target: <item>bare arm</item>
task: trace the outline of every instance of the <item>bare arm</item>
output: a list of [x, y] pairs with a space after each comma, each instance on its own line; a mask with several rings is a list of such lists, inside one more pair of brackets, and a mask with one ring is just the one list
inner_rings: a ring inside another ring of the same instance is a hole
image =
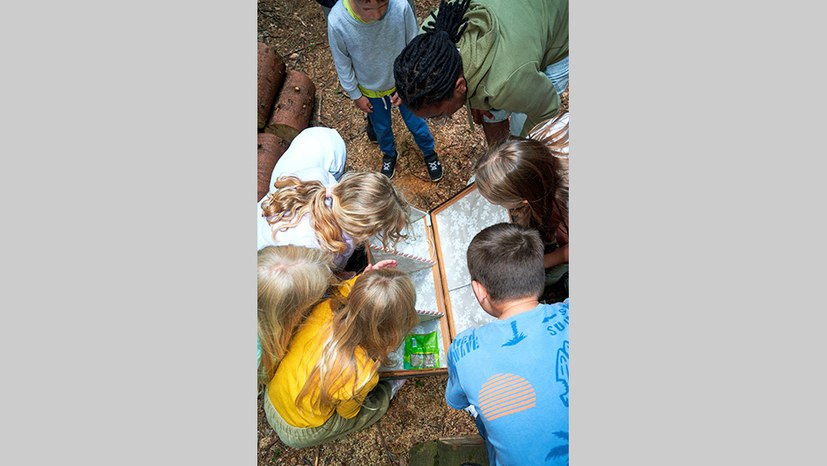
[[363, 273], [376, 269], [395, 268], [397, 265], [397, 261], [393, 259], [388, 259], [379, 261], [375, 264], [368, 264], [364, 270]]
[[362, 95], [360, 97], [354, 100], [355, 105], [362, 111], [366, 113], [372, 113], [372, 105], [368, 99], [368, 98]]
[[568, 244], [567, 244], [555, 250], [544, 255], [544, 268], [547, 269], [560, 264], [569, 263], [569, 248]]

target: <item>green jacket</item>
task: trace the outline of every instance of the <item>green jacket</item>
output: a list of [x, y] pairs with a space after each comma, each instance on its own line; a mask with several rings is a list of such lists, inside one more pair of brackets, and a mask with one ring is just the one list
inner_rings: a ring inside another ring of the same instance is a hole
[[[528, 117], [523, 130], [523, 136], [537, 124], [556, 115], [560, 107], [560, 99], [551, 82], [542, 72], [547, 66], [568, 56], [568, 0], [472, 0], [465, 16], [468, 20], [468, 25], [458, 43], [463, 64], [463, 71], [468, 87], [467, 99], [471, 108], [485, 110], [493, 108], [525, 113]], [[430, 16], [425, 24], [432, 22]]]

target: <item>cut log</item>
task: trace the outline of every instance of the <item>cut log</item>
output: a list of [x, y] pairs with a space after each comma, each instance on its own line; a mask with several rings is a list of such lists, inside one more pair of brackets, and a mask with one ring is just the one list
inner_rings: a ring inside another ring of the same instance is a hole
[[257, 184], [258, 194], [258, 202], [270, 191], [270, 180], [274, 167], [279, 159], [289, 147], [289, 143], [282, 138], [273, 134], [263, 133], [258, 133], [258, 180]]
[[274, 103], [283, 83], [286, 73], [286, 67], [284, 61], [276, 51], [271, 47], [261, 42], [258, 42], [258, 129], [260, 130], [265, 126], [273, 108]]
[[315, 95], [315, 85], [305, 73], [295, 70], [288, 70], [282, 89], [278, 96], [272, 115], [264, 129], [265, 132], [277, 135], [290, 143], [299, 132], [308, 127], [312, 115]]

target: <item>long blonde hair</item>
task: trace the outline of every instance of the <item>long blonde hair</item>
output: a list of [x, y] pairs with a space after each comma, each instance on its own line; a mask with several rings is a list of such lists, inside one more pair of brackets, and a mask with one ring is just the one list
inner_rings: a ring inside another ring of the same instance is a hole
[[[296, 400], [296, 406], [301, 408], [300, 401], [310, 396], [311, 405], [316, 409], [332, 404], [331, 395], [349, 383], [355, 384], [354, 392], [359, 389], [369, 380], [380, 365], [390, 363], [389, 355], [400, 345], [404, 337], [418, 322], [415, 306], [416, 297], [414, 285], [409, 276], [395, 269], [377, 269], [365, 273], [356, 280], [347, 298], [334, 298], [331, 303], [334, 314], [332, 321], [321, 330], [327, 336], [320, 360], [311, 372]], [[361, 348], [374, 363], [368, 373], [360, 373], [356, 364], [356, 348]]]
[[319, 249], [290, 245], [288, 246], [268, 246], [258, 251], [258, 336], [262, 351], [259, 375], [259, 382], [266, 384], [272, 379], [279, 361], [283, 358], [294, 332], [315, 304], [322, 299], [333, 279], [331, 270], [332, 258], [330, 254]]
[[376, 234], [384, 246], [393, 245], [406, 236], [402, 233], [408, 223], [408, 204], [403, 195], [396, 190], [387, 177], [377, 172], [347, 172], [338, 184], [330, 189], [330, 199], [324, 185], [318, 181], [302, 181], [295, 177], [279, 177], [275, 183], [276, 191], [270, 194], [262, 204], [263, 214], [273, 229], [274, 238], [280, 231], [296, 226], [306, 213], [311, 215], [316, 236], [322, 249], [335, 254], [342, 254], [348, 248], [342, 233], [349, 235], [357, 246]]

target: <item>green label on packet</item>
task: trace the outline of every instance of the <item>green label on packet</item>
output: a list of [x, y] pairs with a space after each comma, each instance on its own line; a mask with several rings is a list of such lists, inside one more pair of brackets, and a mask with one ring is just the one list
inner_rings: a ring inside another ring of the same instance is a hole
[[403, 362], [404, 369], [432, 369], [440, 366], [439, 357], [438, 331], [425, 334], [410, 334], [405, 337], [405, 344]]

